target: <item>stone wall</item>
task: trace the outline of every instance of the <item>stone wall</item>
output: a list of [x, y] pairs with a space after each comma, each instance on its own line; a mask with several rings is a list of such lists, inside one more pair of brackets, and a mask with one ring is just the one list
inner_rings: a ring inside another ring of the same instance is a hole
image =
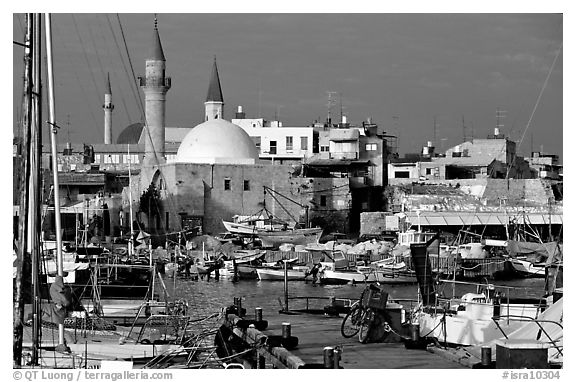
[[[306, 219], [306, 210], [303, 206], [309, 206], [309, 220], [317, 222], [328, 222], [346, 232], [351, 196], [347, 178], [306, 178], [292, 177], [294, 166], [281, 164], [235, 165], [183, 164], [166, 164], [158, 167], [144, 168], [140, 178], [139, 195], [146, 188], [144, 183], [148, 184], [153, 180], [158, 187], [161, 178], [164, 186], [162, 191], [164, 212], [168, 212], [170, 221], [169, 226], [173, 230], [180, 228], [180, 215], [202, 217], [204, 233], [216, 234], [225, 230], [221, 220], [231, 221], [234, 215], [250, 215], [258, 213], [265, 207], [273, 216], [291, 223], [299, 222], [304, 224]], [[264, 192], [265, 186], [278, 193]], [[249, 189], [245, 190], [245, 181]]]

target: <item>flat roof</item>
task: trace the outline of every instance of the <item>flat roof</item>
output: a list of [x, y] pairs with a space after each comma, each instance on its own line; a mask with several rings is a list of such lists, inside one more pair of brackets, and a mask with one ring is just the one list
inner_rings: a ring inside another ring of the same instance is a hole
[[408, 221], [415, 225], [419, 224], [422, 226], [454, 226], [477, 225], [502, 225], [509, 224], [512, 220], [518, 223], [537, 224], [563, 224], [563, 213], [508, 213], [500, 211], [498, 212], [469, 212], [455, 211], [447, 212], [421, 211], [419, 215], [415, 212], [405, 212]]

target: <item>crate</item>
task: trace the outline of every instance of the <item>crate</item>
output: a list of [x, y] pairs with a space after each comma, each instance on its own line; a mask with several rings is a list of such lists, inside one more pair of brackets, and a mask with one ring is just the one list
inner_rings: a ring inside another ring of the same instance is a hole
[[388, 297], [388, 293], [381, 290], [369, 289], [367, 293], [363, 296], [362, 306], [370, 308], [377, 310], [385, 310], [386, 308]]

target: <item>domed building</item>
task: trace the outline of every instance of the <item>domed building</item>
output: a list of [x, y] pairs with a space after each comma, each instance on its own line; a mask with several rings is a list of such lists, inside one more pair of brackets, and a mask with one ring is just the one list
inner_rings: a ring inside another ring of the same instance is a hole
[[211, 119], [193, 128], [185, 137], [181, 143], [177, 153], [176, 160], [177, 163], [233, 164], [255, 164], [259, 162], [258, 155], [258, 151], [250, 136], [240, 127], [222, 119]]
[[[152, 151], [147, 147], [139, 176], [133, 177], [132, 200], [137, 201], [140, 195], [152, 184], [161, 192], [161, 206], [154, 219], [148, 218], [147, 228], [152, 232], [159, 231], [172, 232], [201, 226], [202, 232], [213, 234], [225, 231], [222, 221], [230, 221], [234, 215], [251, 215], [260, 211], [265, 203], [268, 210], [276, 217], [290, 222], [305, 215], [305, 208], [312, 199], [312, 193], [300, 191], [306, 188], [310, 189], [316, 186], [326, 187], [326, 185], [312, 184], [309, 179], [291, 176], [295, 170], [294, 166], [283, 164], [272, 165], [260, 163], [258, 149], [250, 137], [242, 128], [223, 119], [224, 115], [224, 105], [217, 67], [214, 60], [205, 109], [205, 121], [191, 129], [184, 137], [173, 160], [166, 161], [164, 156], [160, 154], [165, 152], [159, 140], [154, 143], [158, 161], [145, 159]], [[148, 125], [152, 136], [163, 136], [166, 128], [160, 124]], [[265, 194], [266, 187], [290, 198], [281, 201]], [[159, 106], [151, 112], [160, 114], [165, 111]], [[164, 121], [164, 115], [156, 115], [156, 121]], [[162, 127], [162, 132], [153, 131]], [[145, 146], [151, 143], [146, 141]]]

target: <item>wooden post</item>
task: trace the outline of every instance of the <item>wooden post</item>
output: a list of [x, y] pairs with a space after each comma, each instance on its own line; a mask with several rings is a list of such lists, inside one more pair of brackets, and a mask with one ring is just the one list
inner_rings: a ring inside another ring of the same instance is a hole
[[258, 322], [262, 321], [263, 314], [262, 313], [262, 308], [260, 307], [256, 307], [255, 310], [255, 320]]
[[282, 337], [283, 339], [287, 339], [291, 337], [291, 324], [289, 323], [282, 323]]
[[323, 360], [324, 368], [331, 369], [334, 367], [334, 348], [330, 347], [324, 347], [323, 352]]
[[413, 323], [411, 327], [411, 337], [412, 341], [417, 342], [418, 342], [420, 338], [420, 333], [419, 335], [420, 330], [420, 326], [419, 323]]
[[288, 275], [287, 262], [288, 261], [284, 260], [284, 290], [285, 306], [285, 310], [286, 312], [289, 311], [288, 300]]
[[334, 357], [333, 368], [335, 369], [340, 369], [339, 362], [341, 358], [341, 351], [337, 346], [334, 350]]
[[482, 346], [481, 351], [481, 362], [482, 366], [490, 366], [492, 362], [492, 359], [491, 346], [487, 345], [489, 346]]

